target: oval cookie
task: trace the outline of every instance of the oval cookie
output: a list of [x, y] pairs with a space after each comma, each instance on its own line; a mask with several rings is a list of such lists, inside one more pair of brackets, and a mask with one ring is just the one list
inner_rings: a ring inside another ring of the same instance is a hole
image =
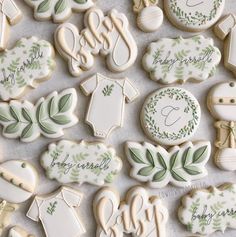
[[165, 145], [177, 145], [182, 143], [188, 140], [193, 136], [196, 131], [198, 127], [200, 122], [201, 112], [200, 106], [198, 102], [194, 96], [189, 92], [181, 88], [175, 87], [167, 87], [159, 90], [155, 92], [148, 96], [144, 103], [141, 113], [141, 124], [145, 133], [146, 133], [149, 138], [158, 143]]

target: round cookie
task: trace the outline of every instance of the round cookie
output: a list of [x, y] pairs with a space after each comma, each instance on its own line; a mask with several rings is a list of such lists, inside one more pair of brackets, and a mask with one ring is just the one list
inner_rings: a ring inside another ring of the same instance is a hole
[[141, 124], [145, 133], [146, 133], [149, 138], [158, 143], [165, 145], [177, 145], [182, 143], [188, 140], [193, 136], [197, 129], [199, 125], [201, 116], [201, 111], [200, 106], [198, 102], [194, 96], [189, 92], [181, 88], [175, 87], [167, 87], [156, 91], [147, 97], [144, 103], [141, 113]]
[[221, 16], [223, 12], [225, 4], [225, 0], [164, 0], [164, 7], [167, 15], [169, 19], [174, 25], [183, 30], [196, 32], [205, 30], [209, 28], [216, 23]]

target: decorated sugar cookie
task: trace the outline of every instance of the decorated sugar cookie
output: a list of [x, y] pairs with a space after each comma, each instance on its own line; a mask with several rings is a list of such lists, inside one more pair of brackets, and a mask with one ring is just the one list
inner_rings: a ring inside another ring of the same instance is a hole
[[63, 140], [56, 144], [50, 144], [47, 152], [43, 153], [41, 160], [41, 164], [46, 171], [47, 176], [51, 179], [55, 179], [59, 182], [64, 184], [69, 183], [79, 183], [77, 184], [90, 183], [96, 185], [104, 185], [104, 183], [111, 183], [115, 177], [120, 171], [122, 167], [122, 162], [120, 158], [116, 156], [115, 150], [111, 148], [100, 142], [93, 142], [89, 143], [84, 141], [77, 143], [70, 141]]
[[34, 9], [34, 15], [35, 19], [42, 21], [43, 20], [47, 20], [52, 19], [54, 23], [60, 23], [66, 21], [72, 14], [72, 12], [80, 12], [85, 11], [94, 6], [94, 4], [93, 0], [25, 0], [26, 3]]
[[157, 6], [158, 2], [158, 0], [133, 0], [134, 4], [133, 10], [137, 13], [138, 13], [137, 22], [138, 27], [143, 31], [146, 32], [153, 32], [157, 30], [162, 25], [163, 21], [163, 11]]
[[181, 88], [175, 87], [166, 87], [156, 91], [147, 97], [144, 103], [140, 116], [143, 129], [149, 138], [158, 143], [165, 145], [177, 145], [182, 143], [190, 139], [195, 133], [199, 125], [201, 116], [201, 111], [200, 106], [198, 102], [194, 96], [189, 92]]
[[84, 227], [78, 215], [77, 209], [80, 205], [81, 201], [84, 195], [78, 191], [68, 187], [62, 187], [50, 195], [42, 196], [36, 196], [33, 201], [27, 213], [27, 217], [36, 222], [40, 221], [43, 226], [45, 233], [46, 237], [78, 237], [86, 232]]
[[7, 161], [1, 164], [0, 165], [0, 188], [1, 186], [0, 193], [0, 235], [3, 230], [10, 222], [10, 218], [12, 213], [18, 208], [18, 204], [22, 203], [29, 199], [33, 194], [36, 188], [37, 183], [38, 179], [37, 171], [35, 169], [32, 165], [25, 161], [15, 160], [10, 160], [12, 161]]
[[165, 38], [161, 39], [156, 42], [150, 44], [145, 55], [142, 60], [144, 69], [149, 73], [152, 80], [160, 82], [164, 84], [169, 84], [177, 82], [183, 83], [190, 79], [194, 81], [199, 82], [203, 81], [207, 79], [215, 73], [217, 65], [220, 63], [221, 58], [221, 54], [219, 49], [214, 46], [213, 39], [209, 38], [205, 38], [200, 35], [185, 39], [181, 37], [175, 39]]
[[225, 4], [225, 0], [169, 0], [164, 0], [164, 7], [167, 15], [170, 21], [175, 25], [183, 30], [196, 32], [205, 30], [209, 28], [215, 24], [221, 16], [223, 12]]
[[200, 179], [207, 175], [207, 170], [205, 169], [205, 165], [209, 159], [211, 152], [211, 147], [210, 142], [204, 141], [192, 143], [190, 142], [185, 143], [180, 146], [175, 146], [167, 151], [167, 150], [160, 146], [154, 146], [149, 143], [145, 143], [141, 144], [136, 142], [127, 142], [125, 148], [126, 155], [130, 164], [131, 164], [132, 168], [130, 172], [130, 175], [141, 182], [148, 182], [148, 185], [153, 188], [161, 188], [165, 186], [169, 183], [173, 184], [180, 187], [186, 187], [190, 185], [192, 181]]
[[27, 233], [25, 230], [18, 226], [15, 226], [13, 227], [9, 230], [8, 237], [35, 237], [32, 235]]
[[9, 29], [10, 25], [14, 25], [18, 23], [21, 19], [22, 17], [22, 13], [20, 9], [18, 7], [15, 2], [15, 0], [1, 0], [0, 3], [0, 25], [1, 23], [0, 32], [0, 51], [5, 49], [6, 48], [9, 37]]
[[122, 127], [123, 125], [124, 112], [125, 102], [129, 103], [133, 101], [138, 97], [139, 93], [138, 91], [131, 83], [127, 78], [115, 79], [109, 78], [98, 73], [81, 83], [81, 88], [85, 95], [87, 96], [91, 95], [91, 98], [89, 106], [86, 117], [86, 123], [92, 127], [94, 134], [94, 136], [102, 138], [107, 138], [112, 131], [116, 128]]
[[95, 198], [93, 203], [95, 219], [96, 219], [97, 225], [96, 237], [110, 237], [117, 236], [121, 237], [127, 234], [132, 234], [132, 236], [145, 236], [166, 237], [166, 232], [165, 228], [168, 218], [168, 213], [167, 209], [163, 206], [160, 199], [156, 196], [149, 196], [147, 192], [144, 188], [140, 187], [135, 187], [129, 190], [124, 201], [121, 202], [119, 195], [116, 190], [112, 190], [114, 189], [107, 187], [100, 190], [97, 194]]
[[215, 124], [215, 126], [217, 129], [217, 139], [215, 145], [218, 149], [215, 154], [215, 161], [217, 165], [221, 168], [225, 170], [236, 170], [236, 163], [235, 159], [236, 153], [236, 139], [235, 135], [236, 115], [236, 83], [232, 81], [233, 82], [228, 82], [219, 84], [213, 87], [210, 92], [207, 100], [209, 109], [214, 118], [218, 120]]
[[218, 231], [224, 232], [228, 228], [236, 229], [236, 218], [235, 220], [236, 212], [236, 199], [235, 195], [236, 191], [236, 184], [225, 184], [218, 188], [212, 187], [207, 190], [196, 190], [185, 196], [182, 200], [182, 204], [179, 209], [178, 213], [179, 219], [187, 228], [190, 232], [194, 233], [198, 233], [204, 235], [209, 235], [214, 233]]
[[215, 27], [215, 32], [218, 37], [222, 40], [225, 40], [224, 55], [224, 63], [226, 67], [230, 70], [236, 75], [236, 59], [235, 55], [236, 47], [236, 15], [230, 14], [226, 16], [221, 20], [219, 21]]
[[28, 87], [36, 88], [38, 84], [45, 80], [49, 79], [55, 67], [54, 54], [54, 50], [51, 44], [44, 40], [40, 40], [35, 37], [28, 38], [30, 39], [24, 38], [17, 42], [14, 48], [5, 51], [0, 54], [0, 73], [0, 98], [5, 101], [11, 99], [15, 99], [19, 97], [25, 90]]
[[137, 55], [137, 46], [135, 41], [129, 30], [129, 22], [125, 15], [114, 9], [105, 17], [104, 14], [100, 9], [94, 8], [87, 11], [84, 18], [85, 29], [79, 32], [75, 25], [68, 23], [63, 24], [58, 27], [54, 35], [55, 37], [55, 44], [58, 51], [61, 55], [68, 63], [70, 73], [74, 76], [78, 76], [85, 71], [89, 70], [93, 67], [95, 58], [93, 56], [100, 54], [106, 57], [106, 61], [109, 69], [115, 72], [122, 72], [132, 66], [136, 59]]
[[54, 92], [45, 98], [40, 98], [35, 105], [27, 101], [22, 102], [13, 100], [8, 103], [0, 103], [0, 123], [3, 127], [3, 135], [8, 138], [19, 138], [23, 142], [31, 142], [38, 138], [41, 134], [49, 138], [57, 138], [63, 135], [63, 129], [68, 128], [76, 124], [78, 121], [77, 117], [73, 114], [77, 103], [77, 95], [75, 89], [71, 88], [65, 90], [60, 93]]

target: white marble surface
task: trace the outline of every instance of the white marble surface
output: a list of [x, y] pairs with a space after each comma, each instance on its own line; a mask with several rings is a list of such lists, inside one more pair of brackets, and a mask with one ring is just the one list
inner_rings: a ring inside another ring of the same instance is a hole
[[[86, 109], [89, 99], [84, 96], [79, 89], [79, 83], [87, 77], [97, 72], [113, 77], [127, 76], [137, 86], [140, 91], [140, 97], [133, 103], [126, 106], [126, 111], [124, 127], [112, 133], [106, 143], [115, 147], [119, 156], [123, 157], [124, 167], [122, 172], [113, 185], [120, 191], [122, 197], [129, 188], [140, 183], [129, 177], [129, 171], [130, 167], [124, 156], [124, 142], [128, 140], [141, 141], [148, 141], [141, 128], [139, 118], [139, 113], [143, 102], [146, 96], [152, 91], [161, 87], [162, 85], [150, 80], [142, 68], [141, 63], [141, 59], [149, 43], [163, 37], [176, 37], [181, 35], [187, 38], [193, 34], [181, 31], [172, 26], [166, 17], [164, 23], [158, 32], [147, 34], [139, 31], [136, 25], [136, 16], [132, 10], [132, 0], [98, 0], [96, 5], [106, 12], [113, 8], [123, 12], [127, 15], [130, 23], [130, 28], [137, 42], [139, 50], [138, 58], [134, 66], [122, 74], [115, 74], [108, 71], [103, 58], [99, 57], [96, 58], [96, 65], [91, 71], [84, 73], [80, 78], [74, 78], [69, 75], [67, 68], [67, 64], [58, 54], [56, 59], [57, 63], [57, 67], [55, 72], [50, 80], [41, 84], [36, 90], [29, 91], [23, 98], [34, 102], [39, 98], [46, 95], [55, 90], [61, 91], [63, 88], [75, 87], [78, 93], [78, 104], [76, 112], [80, 119], [79, 124], [65, 131], [65, 139], [79, 140], [83, 139], [91, 141], [96, 140], [92, 137], [91, 129], [83, 122]], [[1, 161], [13, 159], [25, 159], [31, 162], [37, 167], [40, 174], [40, 181], [36, 192], [41, 195], [53, 191], [60, 186], [56, 181], [51, 181], [46, 178], [42, 169], [39, 164], [39, 159], [42, 152], [46, 149], [48, 144], [54, 141], [43, 137], [32, 143], [27, 144], [21, 143], [17, 140], [9, 140], [0, 136]], [[235, 79], [232, 73], [224, 68], [223, 63], [221, 63], [214, 77], [200, 84], [187, 83], [182, 86], [192, 92], [200, 102], [202, 109], [202, 117], [200, 127], [192, 140], [209, 139], [213, 142], [215, 135], [215, 130], [213, 126], [214, 119], [210, 115], [206, 106], [206, 96], [210, 88], [217, 83]], [[24, 13], [24, 18], [19, 24], [11, 28], [11, 35], [9, 43], [9, 48], [13, 46], [16, 40], [25, 37], [34, 35], [40, 38], [48, 40], [53, 43], [53, 33], [57, 26], [49, 21], [45, 22], [38, 22], [33, 19], [33, 14], [32, 9], [25, 4], [23, 0], [15, 0]], [[168, 187], [160, 190], [148, 190], [153, 194], [159, 195], [163, 199], [163, 203], [168, 207], [170, 213], [170, 217], [167, 228], [168, 237], [186, 237], [192, 235], [185, 231], [185, 227], [177, 221], [177, 209], [180, 201], [180, 197], [187, 193], [189, 189], [176, 188], [172, 186]], [[92, 202], [94, 195], [99, 188], [91, 185], [84, 185], [81, 187], [74, 186], [86, 195], [78, 211], [88, 232], [83, 237], [94, 237], [96, 226], [92, 211]], [[193, 187], [207, 187], [210, 185], [219, 185], [225, 182], [234, 182], [236, 178], [235, 172], [225, 172], [218, 169], [211, 158], [207, 165], [209, 176], [199, 181], [194, 183]], [[21, 206], [21, 208], [14, 214], [12, 221], [12, 225], [17, 224], [22, 226], [38, 237], [44, 236], [43, 230], [40, 223], [35, 223], [26, 217], [25, 214], [31, 202], [31, 200]], [[83, 26], [83, 14], [75, 14], [68, 20], [74, 23], [81, 29]], [[226, 6], [224, 14], [231, 12], [236, 12], [236, 4], [235, 0], [227, 0]], [[207, 30], [209, 31], [202, 33], [206, 36], [214, 37], [216, 45], [222, 50], [223, 43], [216, 38], [211, 30]], [[224, 236], [231, 237], [236, 236], [236, 231], [228, 230]], [[212, 235], [218, 237], [223, 236], [220, 232]]]

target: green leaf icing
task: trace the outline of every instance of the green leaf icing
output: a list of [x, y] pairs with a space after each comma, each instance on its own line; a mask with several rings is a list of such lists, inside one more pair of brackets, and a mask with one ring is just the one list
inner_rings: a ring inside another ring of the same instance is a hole
[[[57, 144], [53, 144], [49, 145], [48, 151], [43, 154], [41, 158], [41, 164], [45, 170], [47, 175], [51, 179], [55, 179], [59, 182], [64, 184], [73, 183], [75, 182], [81, 184], [85, 182], [100, 186], [107, 182], [110, 183], [114, 180], [115, 176], [119, 173], [122, 167], [122, 162], [120, 158], [116, 156], [115, 150], [107, 146], [102, 143], [88, 143], [84, 141], [76, 143], [70, 141], [62, 140]], [[148, 172], [148, 170], [143, 172]]]
[[[149, 182], [150, 187], [157, 188], [161, 188], [165, 186], [169, 183], [182, 187], [186, 187], [191, 184], [191, 181], [197, 180], [206, 176], [207, 172], [204, 166], [207, 162], [210, 156], [211, 151], [211, 147], [209, 142], [202, 141], [204, 142], [190, 143], [192, 142], [188, 142], [180, 146], [181, 147], [176, 146], [167, 151], [163, 147], [159, 146], [156, 147], [149, 143], [144, 143], [142, 144], [134, 142], [127, 142], [125, 151], [128, 160], [132, 167], [130, 175], [136, 179], [142, 182]], [[156, 156], [152, 156], [149, 154], [156, 154]]]
[[[3, 135], [9, 138], [20, 138], [24, 142], [30, 142], [34, 140], [41, 134], [47, 137], [52, 138], [60, 137], [63, 133], [63, 129], [70, 127], [76, 124], [78, 120], [76, 116], [73, 114], [75, 107], [77, 103], [77, 97], [75, 89], [67, 89], [60, 93], [54, 92], [46, 98], [42, 98], [34, 105], [27, 101], [22, 102], [16, 101], [10, 101], [9, 104], [5, 103], [0, 103], [0, 123], [3, 127]], [[69, 103], [65, 103], [66, 105], [60, 110], [61, 101], [65, 100], [62, 98], [68, 98]], [[49, 112], [53, 110], [53, 114]], [[46, 109], [50, 107], [51, 110]], [[54, 103], [52, 104], [52, 100]]]

